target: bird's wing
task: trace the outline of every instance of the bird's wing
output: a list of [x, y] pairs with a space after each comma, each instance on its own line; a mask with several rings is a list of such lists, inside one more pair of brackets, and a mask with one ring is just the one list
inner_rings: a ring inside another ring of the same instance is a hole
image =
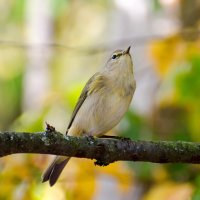
[[95, 74], [89, 79], [84, 88], [82, 91], [82, 92], [75, 107], [70, 120], [68, 125], [67, 130], [68, 131], [72, 124], [74, 120], [76, 115], [78, 112], [80, 108], [83, 104], [84, 101], [86, 100], [87, 96], [91, 95], [91, 94], [96, 92], [100, 90], [100, 89], [104, 87], [105, 83], [105, 77], [99, 72]]

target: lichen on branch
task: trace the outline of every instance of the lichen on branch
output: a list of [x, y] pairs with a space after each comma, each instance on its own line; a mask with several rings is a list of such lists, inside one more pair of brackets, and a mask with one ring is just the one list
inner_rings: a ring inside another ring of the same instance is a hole
[[120, 139], [112, 138], [99, 138], [87, 136], [79, 137], [68, 136], [56, 131], [52, 129], [51, 131], [31, 133], [25, 132], [0, 132], [0, 157], [18, 153], [27, 153], [46, 154], [63, 155], [73, 157], [96, 159], [95, 164], [102, 165], [107, 165], [110, 163], [117, 161], [139, 161], [159, 163], [200, 163], [200, 144], [191, 142], [179, 141], [133, 141], [129, 139], [119, 138]]

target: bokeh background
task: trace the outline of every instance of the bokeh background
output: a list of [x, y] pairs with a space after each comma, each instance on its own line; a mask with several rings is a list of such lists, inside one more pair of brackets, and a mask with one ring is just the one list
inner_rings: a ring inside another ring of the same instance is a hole
[[[99, 69], [103, 66], [113, 50], [126, 48], [130, 45], [132, 46], [131, 53], [133, 58], [135, 77], [137, 81], [137, 88], [130, 109], [118, 127], [111, 131], [110, 134], [145, 140], [181, 140], [199, 142], [200, 138], [200, 13], [200, 0], [114, 0], [110, 1], [102, 0], [6, 0], [0, 0], [0, 130], [29, 131], [33, 132], [45, 130], [45, 121], [56, 127], [59, 131], [64, 132], [77, 99], [86, 81]], [[39, 200], [43, 199], [52, 200], [75, 200], [89, 199], [96, 200], [114, 199], [119, 200], [160, 200], [195, 200], [200, 199], [200, 165], [176, 164], [162, 164], [123, 162], [117, 162], [105, 167], [94, 166], [93, 161], [85, 159], [72, 159], [65, 169], [58, 183], [51, 189], [48, 184], [41, 184], [41, 174], [51, 160], [53, 156], [41, 155], [12, 155], [0, 159], [0, 200]]]

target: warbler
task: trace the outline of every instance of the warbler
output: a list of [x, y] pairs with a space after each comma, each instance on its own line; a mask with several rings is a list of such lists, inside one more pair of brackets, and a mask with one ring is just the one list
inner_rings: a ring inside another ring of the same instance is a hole
[[[71, 117], [67, 130], [66, 134], [73, 136], [84, 136], [82, 135], [100, 136], [104, 134], [110, 130], [120, 122], [125, 113], [128, 109], [130, 104], [136, 87], [136, 83], [134, 77], [132, 59], [129, 51], [131, 47], [129, 47], [125, 50], [116, 50], [110, 57], [105, 65], [105, 67], [91, 77], [86, 84], [79, 98]], [[70, 157], [60, 156], [56, 156], [56, 157], [49, 167], [47, 168], [42, 177], [42, 182], [49, 181], [50, 186], [53, 186], [56, 182], [65, 166], [69, 162]]]

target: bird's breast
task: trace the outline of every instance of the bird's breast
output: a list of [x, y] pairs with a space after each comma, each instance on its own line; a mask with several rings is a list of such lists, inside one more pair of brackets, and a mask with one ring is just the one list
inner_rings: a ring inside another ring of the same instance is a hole
[[119, 123], [122, 118], [129, 107], [135, 89], [132, 83], [123, 87], [122, 84], [120, 89], [119, 86], [107, 87], [106, 86], [97, 92], [93, 93], [87, 97], [77, 114], [72, 125], [71, 129], [78, 130], [80, 134], [84, 134], [84, 133], [92, 135], [99, 135], [104, 134], [110, 130]]
[[128, 93], [123, 87], [123, 91], [116, 89], [107, 90], [101, 91], [103, 93], [99, 94], [94, 94], [91, 100], [91, 101], [95, 102], [95, 105], [90, 108], [91, 113], [90, 116], [91, 117], [90, 132], [94, 135], [104, 134], [118, 124], [121, 119], [125, 113], [127, 111], [131, 101], [133, 95], [133, 91]]

